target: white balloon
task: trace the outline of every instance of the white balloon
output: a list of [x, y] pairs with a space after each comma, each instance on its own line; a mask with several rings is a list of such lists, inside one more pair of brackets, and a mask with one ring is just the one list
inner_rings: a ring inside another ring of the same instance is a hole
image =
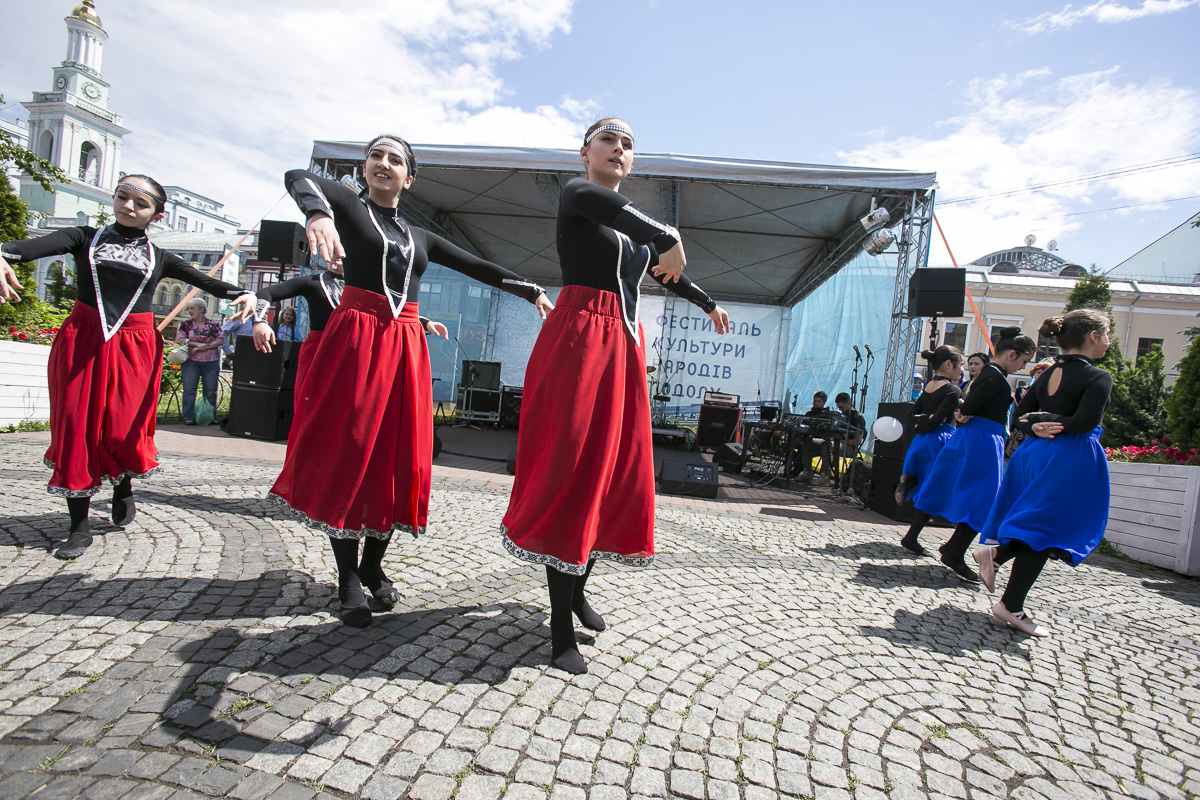
[[901, 438], [904, 431], [903, 425], [898, 419], [888, 416], [877, 419], [872, 427], [872, 431], [877, 439], [884, 442], [892, 442]]

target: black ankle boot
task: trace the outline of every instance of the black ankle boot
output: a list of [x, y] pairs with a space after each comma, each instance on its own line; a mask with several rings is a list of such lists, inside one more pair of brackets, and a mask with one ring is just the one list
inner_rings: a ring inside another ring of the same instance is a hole
[[375, 610], [391, 610], [401, 597], [382, 569], [382, 561], [390, 539], [377, 539], [369, 536], [363, 543], [361, 562], [358, 567], [358, 574], [362, 584], [371, 594]]
[[131, 478], [127, 477], [114, 485], [111, 515], [113, 523], [118, 527], [123, 528], [132, 523], [136, 515], [136, 506], [132, 496]]
[[67, 539], [54, 554], [57, 559], [64, 560], [74, 560], [81, 556], [92, 543], [93, 539], [90, 530], [90, 521], [85, 518], [82, 522], [72, 528]]
[[369, 626], [371, 621], [371, 611], [361, 584], [357, 580], [345, 586], [339, 585], [340, 618], [344, 625], [357, 628], [365, 628]]
[[918, 556], [925, 556], [926, 550], [919, 544], [917, 536], [910, 533], [901, 539], [901, 546], [907, 550]]

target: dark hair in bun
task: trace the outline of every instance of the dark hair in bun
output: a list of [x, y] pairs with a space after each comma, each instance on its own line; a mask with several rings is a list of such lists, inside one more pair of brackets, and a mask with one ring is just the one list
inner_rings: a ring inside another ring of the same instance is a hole
[[951, 361], [960, 366], [964, 363], [965, 359], [961, 351], [956, 347], [948, 345], [942, 345], [933, 350], [925, 350], [921, 352], [921, 356], [935, 372], [947, 361]]
[[991, 362], [991, 356], [989, 353], [980, 351], [980, 352], [973, 353], [968, 356], [968, 360], [972, 358], [977, 358], [981, 360], [985, 366]]
[[1049, 318], [1044, 321], [1039, 331], [1042, 336], [1055, 336], [1060, 348], [1066, 350], [1078, 349], [1092, 332], [1107, 331], [1110, 326], [1110, 321], [1106, 312], [1095, 308], [1082, 308], [1067, 313], [1061, 316]]
[[1016, 326], [1010, 326], [1001, 329], [994, 338], [995, 353], [998, 358], [1003, 353], [1011, 350], [1019, 354], [1032, 356], [1037, 351], [1037, 344], [1031, 337], [1022, 334], [1020, 328]]

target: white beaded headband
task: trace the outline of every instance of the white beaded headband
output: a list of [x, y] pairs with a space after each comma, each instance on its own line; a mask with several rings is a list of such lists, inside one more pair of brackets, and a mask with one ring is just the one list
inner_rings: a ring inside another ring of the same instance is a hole
[[369, 150], [373, 150], [378, 147], [384, 147], [392, 149], [398, 152], [401, 156], [405, 163], [406, 169], [411, 172], [411, 166], [408, 160], [407, 154], [403, 147], [396, 143], [388, 139], [381, 139], [372, 143]]
[[627, 126], [618, 124], [610, 123], [597, 128], [587, 135], [584, 141], [585, 148], [595, 136], [604, 131], [613, 131], [623, 133], [629, 136], [631, 140], [634, 139], [633, 132]]
[[154, 193], [131, 183], [125, 182], [117, 183], [117, 188], [126, 188], [140, 193], [154, 200], [157, 204], [161, 204], [165, 202], [164, 200]]

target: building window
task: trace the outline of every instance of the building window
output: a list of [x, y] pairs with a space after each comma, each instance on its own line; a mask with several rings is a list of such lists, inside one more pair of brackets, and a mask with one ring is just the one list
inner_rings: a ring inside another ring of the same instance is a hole
[[176, 229], [185, 231], [187, 230], [188, 222], [187, 218], [181, 216], [177, 216], [176, 221]]
[[172, 305], [177, 306], [180, 302], [182, 298], [182, 289], [180, 286], [176, 286], [172, 292]]
[[84, 142], [80, 149], [79, 169], [78, 176], [81, 181], [95, 185], [99, 185], [100, 169], [99, 149], [92, 142]]
[[1148, 355], [1153, 347], [1157, 346], [1161, 351], [1164, 343], [1164, 339], [1146, 338], [1139, 338], [1136, 357], [1137, 362], [1141, 360], [1143, 356]]
[[963, 351], [966, 347], [968, 324], [966, 323], [947, 322], [944, 327], [943, 344], [956, 347]]

